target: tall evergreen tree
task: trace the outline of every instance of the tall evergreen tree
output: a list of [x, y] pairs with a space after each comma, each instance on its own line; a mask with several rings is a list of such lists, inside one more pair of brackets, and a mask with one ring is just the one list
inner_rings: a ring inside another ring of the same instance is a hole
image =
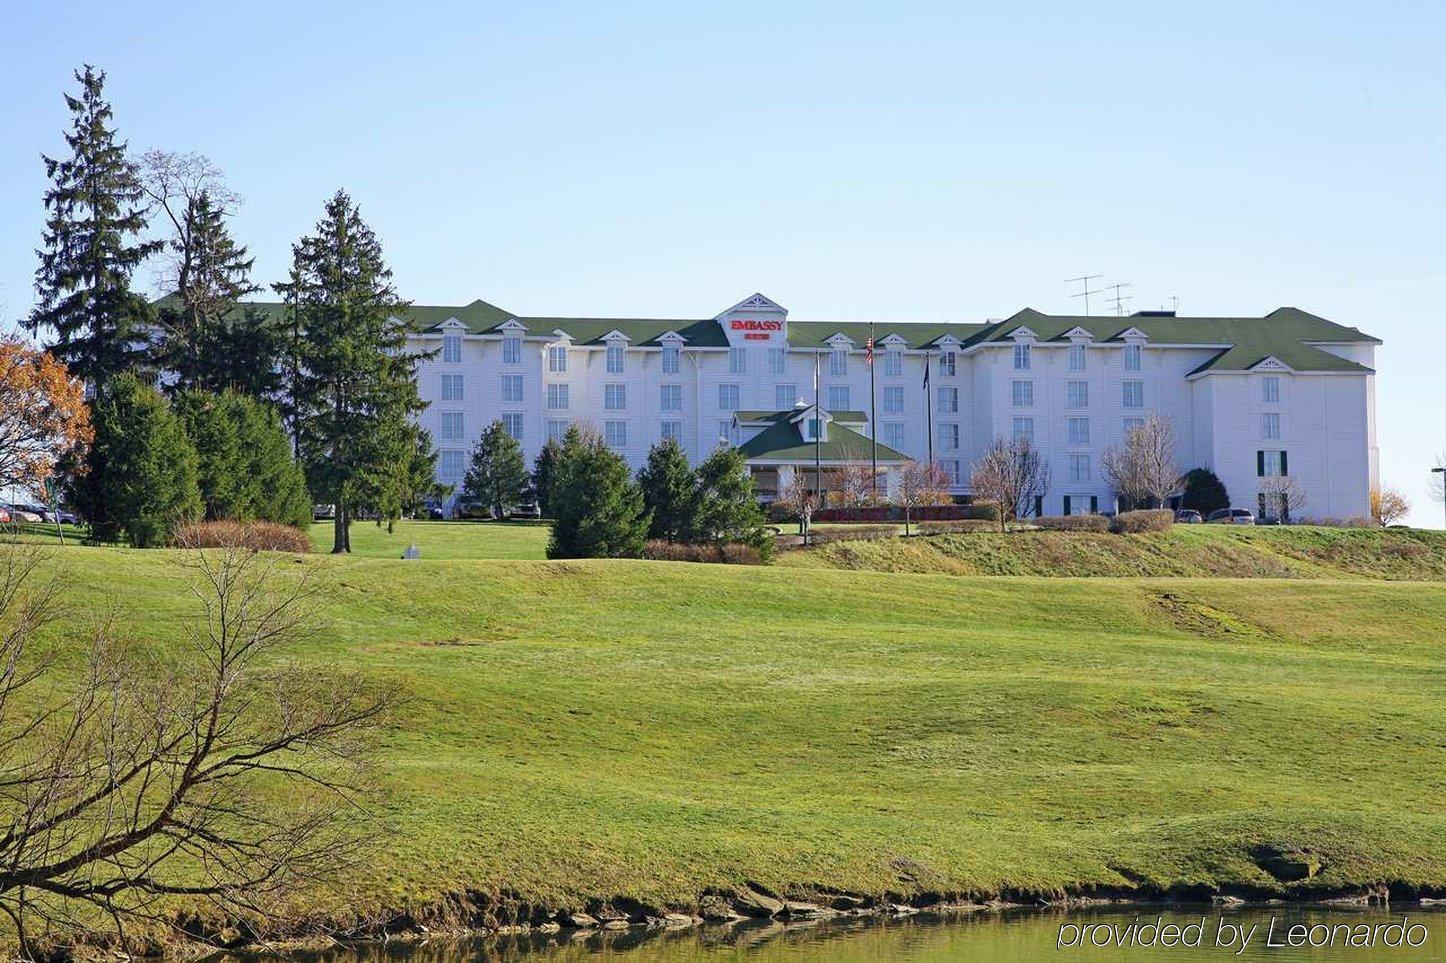
[[530, 477], [530, 483], [533, 496], [536, 500], [540, 514], [544, 517], [552, 517], [551, 494], [556, 473], [556, 467], [561, 454], [562, 443], [550, 438], [543, 446], [534, 462]]
[[249, 463], [250, 455], [242, 446], [239, 405], [234, 395], [226, 397], [192, 388], [182, 391], [173, 398], [172, 406], [197, 454], [197, 480], [202, 499], [205, 519], [209, 521], [226, 519], [245, 520], [255, 517], [253, 504], [259, 500], [259, 493], [252, 483]]
[[238, 421], [238, 433], [241, 447], [247, 458], [243, 492], [250, 517], [282, 523], [305, 529], [312, 521], [312, 504], [302, 467], [293, 455], [292, 444], [275, 407], [247, 395], [232, 395], [232, 402]]
[[144, 366], [153, 315], [145, 298], [129, 289], [133, 271], [159, 247], [159, 242], [140, 242], [136, 236], [146, 228], [141, 187], [134, 168], [126, 156], [126, 144], [116, 140], [111, 107], [103, 95], [105, 74], [87, 65], [74, 76], [81, 85], [79, 96], [65, 96], [73, 124], [65, 139], [72, 153], [68, 159], [42, 157], [51, 186], [43, 198], [47, 216], [35, 279], [38, 302], [25, 324], [33, 335], [46, 328], [54, 333], [50, 351], [74, 373], [102, 391], [115, 376]]
[[330, 199], [315, 233], [294, 245], [297, 333], [294, 393], [297, 442], [314, 498], [336, 505], [332, 552], [350, 552], [349, 527], [356, 506], [384, 487], [384, 478], [397, 472], [398, 460], [410, 460], [415, 449], [409, 418], [422, 408], [413, 376], [419, 355], [406, 351], [408, 303], [396, 296], [378, 239], [361, 218], [358, 208], [343, 190]]
[[724, 444], [718, 447], [697, 469], [697, 504], [695, 510], [695, 526], [690, 540], [715, 544], [742, 543], [756, 548], [765, 559], [771, 554], [773, 542], [766, 528], [766, 519], [757, 501], [754, 485], [742, 452], [736, 447]]
[[673, 438], [665, 438], [652, 447], [638, 479], [645, 505], [651, 514], [648, 538], [682, 542], [697, 527], [694, 515], [697, 502], [695, 495], [695, 476], [682, 449]]
[[640, 491], [632, 478], [626, 463], [593, 432], [584, 433], [574, 425], [568, 429], [558, 460], [550, 498], [554, 522], [547, 552], [549, 558], [635, 557], [641, 553], [649, 522]]
[[175, 528], [199, 518], [202, 506], [197, 479], [197, 455], [179, 420], [158, 392], [128, 374], [115, 377], [93, 410], [95, 437], [86, 459], [86, 471], [74, 480], [71, 497], [89, 523], [92, 540], [111, 542], [125, 536], [134, 547], [162, 546]]
[[503, 518], [509, 510], [520, 504], [525, 496], [528, 483], [528, 475], [521, 447], [500, 421], [495, 421], [482, 433], [473, 449], [463, 485], [462, 501], [487, 505], [494, 518]]

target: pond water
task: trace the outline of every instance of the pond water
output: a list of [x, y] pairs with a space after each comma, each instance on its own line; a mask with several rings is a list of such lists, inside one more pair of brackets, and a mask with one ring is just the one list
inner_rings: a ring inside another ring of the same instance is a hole
[[[911, 963], [950, 961], [1009, 963], [1041, 960], [1128, 961], [1142, 960], [1353, 961], [1364, 963], [1387, 960], [1446, 961], [1446, 911], [1413, 907], [1361, 910], [1278, 907], [1222, 912], [1218, 907], [1175, 907], [1163, 909], [1109, 910], [1062, 913], [1019, 911], [917, 916], [895, 919], [867, 918], [804, 924], [753, 922], [666, 931], [629, 930], [505, 936], [461, 942], [379, 946], [297, 955], [310, 963], [466, 963], [568, 961], [613, 956], [629, 963], [698, 963], [702, 961], [905, 961]], [[1158, 941], [1177, 934], [1192, 946], [1161, 946]], [[1252, 935], [1242, 953], [1240, 929]], [[1412, 947], [1387, 945], [1404, 939], [1419, 945]], [[1353, 937], [1358, 944], [1373, 939], [1377, 945], [1349, 945]], [[1295, 936], [1303, 945], [1289, 945], [1296, 926]], [[1334, 945], [1306, 946], [1310, 940]]]

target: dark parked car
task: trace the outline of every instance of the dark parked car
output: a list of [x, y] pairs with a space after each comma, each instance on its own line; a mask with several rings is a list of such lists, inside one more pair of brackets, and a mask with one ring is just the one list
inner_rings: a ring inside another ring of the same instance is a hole
[[1199, 524], [1203, 522], [1203, 518], [1200, 512], [1189, 509], [1180, 509], [1175, 512], [1174, 521], [1183, 524]]
[[438, 507], [429, 507], [427, 510], [427, 517], [432, 520], [445, 520], [446, 514], [442, 508]]

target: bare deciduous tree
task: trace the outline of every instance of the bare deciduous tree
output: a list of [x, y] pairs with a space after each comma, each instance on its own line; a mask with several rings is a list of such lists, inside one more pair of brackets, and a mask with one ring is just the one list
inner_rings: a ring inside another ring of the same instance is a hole
[[975, 499], [996, 504], [999, 508], [1000, 531], [1004, 531], [1009, 518], [1023, 516], [1034, 497], [1042, 498], [1048, 494], [1050, 478], [1049, 464], [1025, 437], [1016, 437], [1010, 441], [999, 437], [971, 467], [971, 486]]
[[1370, 508], [1373, 521], [1381, 527], [1389, 526], [1407, 515], [1410, 509], [1409, 503], [1405, 496], [1393, 489], [1381, 489], [1377, 488], [1370, 491]]
[[779, 498], [795, 512], [799, 519], [799, 534], [807, 539], [811, 530], [812, 515], [818, 506], [818, 497], [812, 486], [812, 478], [800, 469], [794, 469], [790, 481], [779, 493]]
[[913, 510], [923, 506], [947, 504], [951, 501], [949, 476], [938, 463], [911, 461], [904, 463], [900, 471], [896, 497], [897, 502], [904, 509], [905, 535], [909, 536]]
[[1161, 506], [1170, 493], [1180, 486], [1180, 473], [1175, 459], [1173, 426], [1169, 419], [1151, 413], [1141, 424], [1129, 430], [1121, 447], [1111, 448], [1103, 454], [1101, 466], [1117, 495], [1133, 507], [1157, 508]]
[[845, 447], [841, 454], [842, 464], [838, 470], [839, 486], [837, 494], [841, 507], [861, 507], [873, 504], [876, 500], [874, 478], [871, 463], [867, 457], [861, 455], [851, 447]]
[[14, 543], [0, 550], [0, 873], [0, 909], [15, 926], [24, 956], [34, 958], [42, 944], [108, 928], [127, 950], [134, 923], [167, 924], [167, 900], [210, 901], [229, 917], [275, 921], [279, 896], [333, 878], [362, 853], [368, 834], [356, 794], [363, 784], [365, 748], [391, 698], [388, 692], [349, 675], [329, 675], [277, 661], [287, 644], [311, 632], [305, 578], [280, 578], [280, 558], [237, 549], [193, 553], [190, 558], [199, 613], [182, 637], [158, 654], [119, 642], [108, 625], [94, 632], [78, 682], [57, 679], [33, 651], [37, 631], [55, 622], [62, 591], [54, 581], [34, 586], [35, 554]]
[[1295, 476], [1271, 476], [1262, 480], [1260, 489], [1267, 511], [1279, 512], [1275, 517], [1282, 523], [1289, 523], [1293, 515], [1308, 503], [1307, 493]]

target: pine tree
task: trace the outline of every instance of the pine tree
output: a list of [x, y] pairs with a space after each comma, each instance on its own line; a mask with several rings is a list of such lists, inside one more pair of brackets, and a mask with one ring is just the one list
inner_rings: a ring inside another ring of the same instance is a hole
[[141, 186], [126, 153], [126, 143], [116, 141], [111, 108], [103, 96], [105, 74], [88, 65], [74, 76], [81, 85], [80, 96], [64, 98], [72, 114], [72, 130], [65, 136], [73, 156], [60, 160], [42, 156], [52, 187], [45, 193], [46, 223], [35, 279], [38, 302], [25, 324], [33, 335], [46, 328], [54, 334], [50, 350], [69, 370], [101, 391], [120, 374], [143, 366], [153, 317], [146, 299], [130, 290], [130, 278], [137, 267], [159, 247], [159, 242], [139, 242], [135, 237], [146, 228]]
[[248, 280], [254, 260], [231, 237], [225, 221], [226, 212], [205, 190], [187, 200], [169, 247], [173, 256], [175, 293], [161, 304], [158, 317], [164, 334], [159, 352], [163, 366], [174, 375], [174, 389], [198, 388], [215, 393], [230, 388], [257, 397], [267, 397], [278, 388], [280, 355], [284, 344], [276, 321], [263, 310], [238, 308], [240, 300], [259, 289]]
[[649, 522], [640, 491], [632, 479], [626, 463], [593, 432], [584, 433], [573, 425], [567, 432], [556, 467], [550, 499], [554, 522], [547, 552], [549, 558], [636, 557], [641, 553]]
[[766, 519], [758, 503], [746, 460], [738, 448], [725, 444], [718, 447], [697, 469], [697, 501], [694, 527], [689, 540], [721, 546], [732, 543], [742, 543], [756, 548], [765, 560], [772, 552], [772, 539], [766, 528]]
[[678, 542], [685, 540], [697, 526], [695, 515], [697, 500], [695, 494], [696, 479], [683, 451], [674, 438], [664, 438], [650, 449], [647, 461], [638, 478], [645, 505], [651, 514], [648, 538]]
[[437, 456], [430, 433], [411, 423], [405, 423], [387, 445], [395, 451], [383, 460], [380, 469], [369, 476], [364, 495], [359, 502], [375, 512], [378, 527], [385, 522], [388, 532], [394, 531], [395, 522], [404, 515], [416, 512], [428, 498], [437, 497], [443, 488], [435, 480]]
[[250, 453], [242, 448], [238, 399], [188, 388], [173, 398], [172, 407], [197, 454], [197, 480], [206, 520], [247, 520], [255, 517], [254, 505], [259, 499], [260, 492], [252, 483], [249, 461]]
[[297, 444], [314, 498], [336, 505], [332, 552], [350, 552], [349, 525], [356, 507], [378, 492], [387, 490], [387, 479], [397, 477], [399, 460], [411, 460], [414, 450], [409, 418], [422, 408], [413, 376], [418, 355], [406, 351], [408, 304], [397, 297], [379, 242], [348, 195], [341, 190], [329, 201], [315, 234], [294, 245], [296, 319], [297, 331], [294, 389]]
[[236, 394], [229, 396], [237, 421], [237, 430], [242, 450], [246, 456], [245, 478], [241, 487], [249, 517], [282, 523], [305, 529], [312, 522], [312, 504], [301, 465], [293, 456], [291, 442], [274, 407], [249, 396]]
[[534, 462], [530, 478], [531, 489], [538, 506], [539, 512], [543, 518], [552, 517], [551, 494], [556, 473], [556, 467], [562, 451], [561, 443], [550, 438], [543, 446]]
[[1214, 471], [1204, 468], [1195, 468], [1185, 474], [1181, 507], [1195, 510], [1206, 516], [1219, 509], [1230, 507], [1229, 493]]
[[503, 518], [509, 510], [523, 501], [529, 480], [521, 447], [499, 420], [492, 423], [480, 436], [472, 451], [469, 466], [464, 479], [461, 497], [464, 503], [474, 503], [487, 506], [494, 518]]
[[114, 542], [123, 535], [137, 548], [161, 546], [176, 528], [198, 519], [203, 508], [197, 481], [197, 455], [180, 422], [160, 394], [129, 374], [115, 377], [94, 409], [95, 438], [86, 459], [86, 471], [74, 481], [71, 496], [90, 525], [92, 540]]

